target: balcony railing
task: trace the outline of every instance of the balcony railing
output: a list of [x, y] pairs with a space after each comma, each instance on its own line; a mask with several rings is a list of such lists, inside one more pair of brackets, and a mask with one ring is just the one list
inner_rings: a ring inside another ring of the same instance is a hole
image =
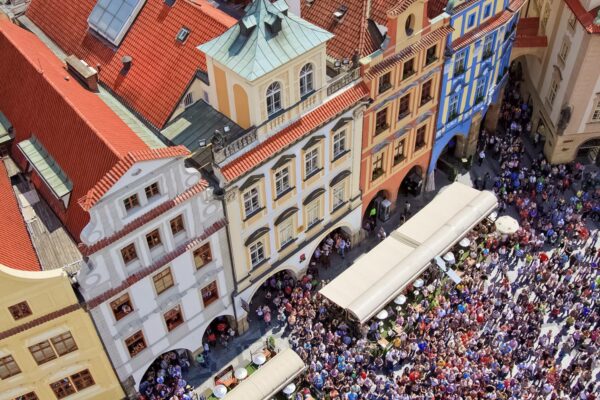
[[327, 95], [328, 97], [347, 86], [356, 80], [360, 78], [360, 72], [358, 67], [346, 73], [330, 82], [327, 87]]
[[218, 150], [214, 150], [214, 160], [216, 163], [220, 163], [234, 154], [257, 141], [257, 132], [254, 128], [253, 130], [249, 132], [243, 136], [237, 139], [228, 145]]

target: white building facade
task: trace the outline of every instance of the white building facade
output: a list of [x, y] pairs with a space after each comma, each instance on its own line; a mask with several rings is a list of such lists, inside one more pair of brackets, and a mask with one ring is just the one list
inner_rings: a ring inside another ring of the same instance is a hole
[[221, 202], [213, 198], [212, 191], [196, 169], [185, 168], [183, 156], [166, 158], [118, 165], [114, 171], [127, 170], [117, 179], [113, 179], [110, 188], [86, 207], [90, 214], [90, 221], [81, 234], [83, 253], [87, 255], [87, 267], [83, 268], [77, 278], [84, 298], [120, 380], [125, 387], [137, 389], [150, 364], [160, 355], [170, 350], [185, 349], [194, 353], [201, 350], [203, 336], [208, 325], [218, 316], [227, 316], [234, 320], [234, 312], [231, 299], [232, 287], [231, 266], [225, 224]]

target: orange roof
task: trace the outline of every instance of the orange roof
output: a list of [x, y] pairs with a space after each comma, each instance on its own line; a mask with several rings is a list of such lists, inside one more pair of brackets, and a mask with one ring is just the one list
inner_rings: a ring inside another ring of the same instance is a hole
[[41, 267], [21, 213], [19, 206], [5, 167], [4, 162], [0, 161], [0, 214], [2, 217], [2, 229], [0, 229], [0, 264], [16, 269], [28, 271], [40, 271]]
[[221, 171], [227, 181], [233, 181], [255, 168], [306, 135], [334, 118], [362, 99], [369, 95], [369, 91], [364, 83], [361, 83], [337, 95], [332, 99], [301, 117], [301, 118], [246, 153], [242, 155], [223, 167]]
[[93, 187], [89, 189], [85, 196], [81, 197], [78, 201], [81, 207], [86, 211], [96, 204], [109, 189], [137, 162], [153, 160], [174, 157], [187, 157], [191, 152], [183, 146], [177, 146], [157, 149], [151, 149], [128, 153], [125, 157], [121, 158]]
[[[0, 64], [0, 108], [15, 128], [15, 144], [27, 139], [34, 135], [65, 173], [73, 184], [72, 201], [60, 218], [75, 239], [90, 218], [80, 207], [71, 207], [74, 201], [85, 194], [123, 157], [129, 153], [148, 149], [147, 145], [95, 94], [87, 90], [77, 81], [69, 76], [63, 63], [33, 34], [7, 21], [0, 21], [0, 53], [2, 57]], [[18, 150], [13, 146], [13, 156], [21, 168], [26, 167], [26, 162]]]
[[594, 10], [586, 11], [582, 4], [580, 0], [564, 0], [567, 5], [571, 10], [574, 14], [579, 22], [584, 28], [588, 33], [600, 33], [600, 25], [594, 24], [594, 20], [597, 14], [600, 7], [596, 7]]
[[[357, 53], [361, 57], [371, 54], [379, 48], [383, 40], [373, 22], [369, 23], [369, 19], [383, 26], [387, 24], [387, 12], [395, 2], [395, 0], [316, 0], [312, 2], [301, 1], [301, 14], [304, 19], [334, 34], [334, 38], [327, 43], [327, 54], [340, 60], [346, 58], [350, 59]], [[339, 22], [333, 14], [343, 6], [348, 7], [342, 19]]]
[[[206, 63], [204, 55], [196, 49], [198, 45], [220, 35], [236, 22], [233, 18], [216, 9], [204, 0], [178, 0], [171, 8], [161, 0], [147, 0], [122, 42], [116, 49], [90, 32], [86, 21], [97, 0], [62, 0], [59, 7], [55, 0], [32, 0], [26, 15], [67, 54], [74, 54], [92, 66], [100, 65], [100, 80], [107, 86], [126, 104], [158, 129], [163, 127], [181, 100], [198, 69], [206, 71]], [[188, 28], [191, 32], [184, 43], [179, 43], [175, 38], [182, 26]], [[122, 74], [122, 58], [125, 54], [132, 58], [132, 66], [126, 74]]]

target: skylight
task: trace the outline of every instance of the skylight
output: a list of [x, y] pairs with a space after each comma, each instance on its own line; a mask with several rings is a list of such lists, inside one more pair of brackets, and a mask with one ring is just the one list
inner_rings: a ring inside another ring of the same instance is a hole
[[88, 21], [91, 28], [114, 45], [119, 45], [130, 26], [144, 4], [146, 0], [98, 0], [89, 16]]

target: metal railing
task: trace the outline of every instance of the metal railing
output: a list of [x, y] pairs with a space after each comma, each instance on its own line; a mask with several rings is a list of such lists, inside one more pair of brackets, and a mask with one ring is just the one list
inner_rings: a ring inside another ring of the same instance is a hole
[[360, 73], [359, 68], [354, 68], [356, 69], [351, 70], [339, 77], [330, 82], [327, 87], [327, 96], [330, 96], [340, 90], [347, 86], [356, 80], [360, 78]]

